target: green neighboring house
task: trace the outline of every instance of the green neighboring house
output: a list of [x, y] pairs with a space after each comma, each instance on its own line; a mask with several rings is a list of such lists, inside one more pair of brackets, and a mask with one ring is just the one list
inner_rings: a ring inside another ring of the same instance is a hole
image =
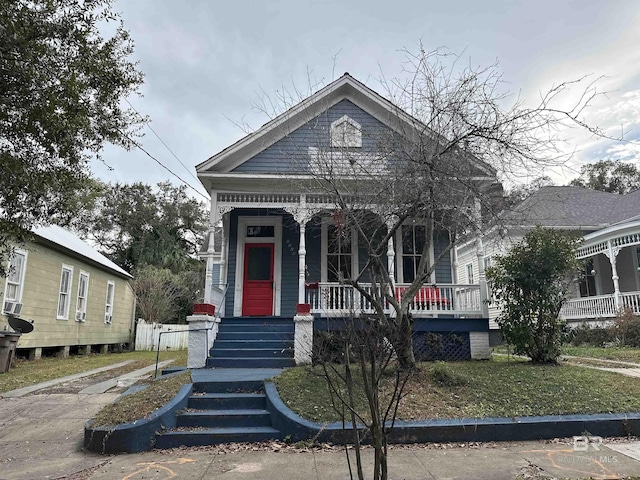
[[18, 353], [34, 359], [44, 355], [68, 355], [72, 353], [106, 352], [109, 347], [131, 342], [134, 330], [135, 298], [131, 283], [132, 276], [67, 230], [57, 226], [34, 228], [32, 241], [17, 249], [9, 262], [8, 276], [0, 284], [2, 291], [2, 312], [0, 316], [0, 331], [11, 331], [8, 321], [8, 315], [14, 315], [33, 322], [35, 331], [21, 336], [17, 346]]

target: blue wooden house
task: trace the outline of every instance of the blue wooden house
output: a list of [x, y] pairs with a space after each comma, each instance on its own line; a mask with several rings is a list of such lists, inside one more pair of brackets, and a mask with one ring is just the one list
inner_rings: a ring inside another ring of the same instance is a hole
[[[198, 177], [211, 196], [211, 230], [203, 256], [207, 262], [205, 303], [216, 303], [217, 313], [224, 318], [259, 318], [265, 323], [272, 319], [314, 318], [315, 329], [327, 324], [326, 319], [371, 312], [371, 304], [343, 281], [363, 266], [368, 255], [354, 232], [340, 230], [340, 213], [335, 200], [324, 190], [315, 188], [322, 168], [333, 168], [334, 175], [343, 171], [346, 181], [358, 181], [341, 152], [346, 150], [362, 159], [371, 159], [371, 166], [379, 159], [379, 139], [381, 134], [400, 135], [415, 127], [417, 120], [348, 74], [344, 75], [240, 140], [196, 166]], [[420, 290], [411, 306], [412, 314], [426, 330], [448, 334], [454, 332], [465, 334], [467, 356], [485, 356], [484, 338], [488, 328], [486, 319], [482, 319], [482, 305], [479, 284], [458, 283], [453, 251], [440, 259], [426, 287]], [[420, 255], [421, 226], [412, 223], [402, 227], [399, 238], [389, 242], [388, 267], [398, 293], [414, 279], [416, 255]], [[496, 183], [496, 172], [486, 164], [468, 157], [460, 161], [473, 161], [474, 177], [488, 184]], [[436, 231], [430, 254], [435, 259], [448, 243], [448, 238]], [[331, 157], [330, 167], [318, 160]]]

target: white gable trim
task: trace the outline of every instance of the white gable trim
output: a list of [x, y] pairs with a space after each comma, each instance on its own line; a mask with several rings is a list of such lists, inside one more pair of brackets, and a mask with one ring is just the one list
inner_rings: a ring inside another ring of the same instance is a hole
[[[221, 173], [230, 171], [283, 138], [315, 117], [344, 99], [348, 100], [391, 129], [405, 135], [411, 132], [429, 132], [428, 128], [418, 120], [395, 105], [388, 100], [349, 75], [347, 73], [269, 122], [256, 131], [248, 135], [229, 147], [196, 166], [197, 173], [201, 174], [213, 169]], [[468, 159], [489, 176], [495, 176], [495, 170], [483, 162]]]

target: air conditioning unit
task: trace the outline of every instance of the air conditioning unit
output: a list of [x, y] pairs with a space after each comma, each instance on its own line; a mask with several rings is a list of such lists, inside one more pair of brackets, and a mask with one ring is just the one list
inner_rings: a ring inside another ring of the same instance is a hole
[[22, 307], [22, 304], [17, 302], [5, 301], [4, 304], [3, 308], [3, 312], [9, 315], [19, 315], [21, 311]]
[[86, 312], [77, 311], [76, 314], [76, 320], [79, 321], [84, 322], [86, 318]]

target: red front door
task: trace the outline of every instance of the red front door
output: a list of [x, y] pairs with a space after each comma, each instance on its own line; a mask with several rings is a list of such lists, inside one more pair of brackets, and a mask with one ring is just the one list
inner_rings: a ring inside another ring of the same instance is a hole
[[274, 244], [270, 243], [245, 243], [243, 295], [242, 304], [242, 315], [250, 316], [273, 315], [273, 309]]

